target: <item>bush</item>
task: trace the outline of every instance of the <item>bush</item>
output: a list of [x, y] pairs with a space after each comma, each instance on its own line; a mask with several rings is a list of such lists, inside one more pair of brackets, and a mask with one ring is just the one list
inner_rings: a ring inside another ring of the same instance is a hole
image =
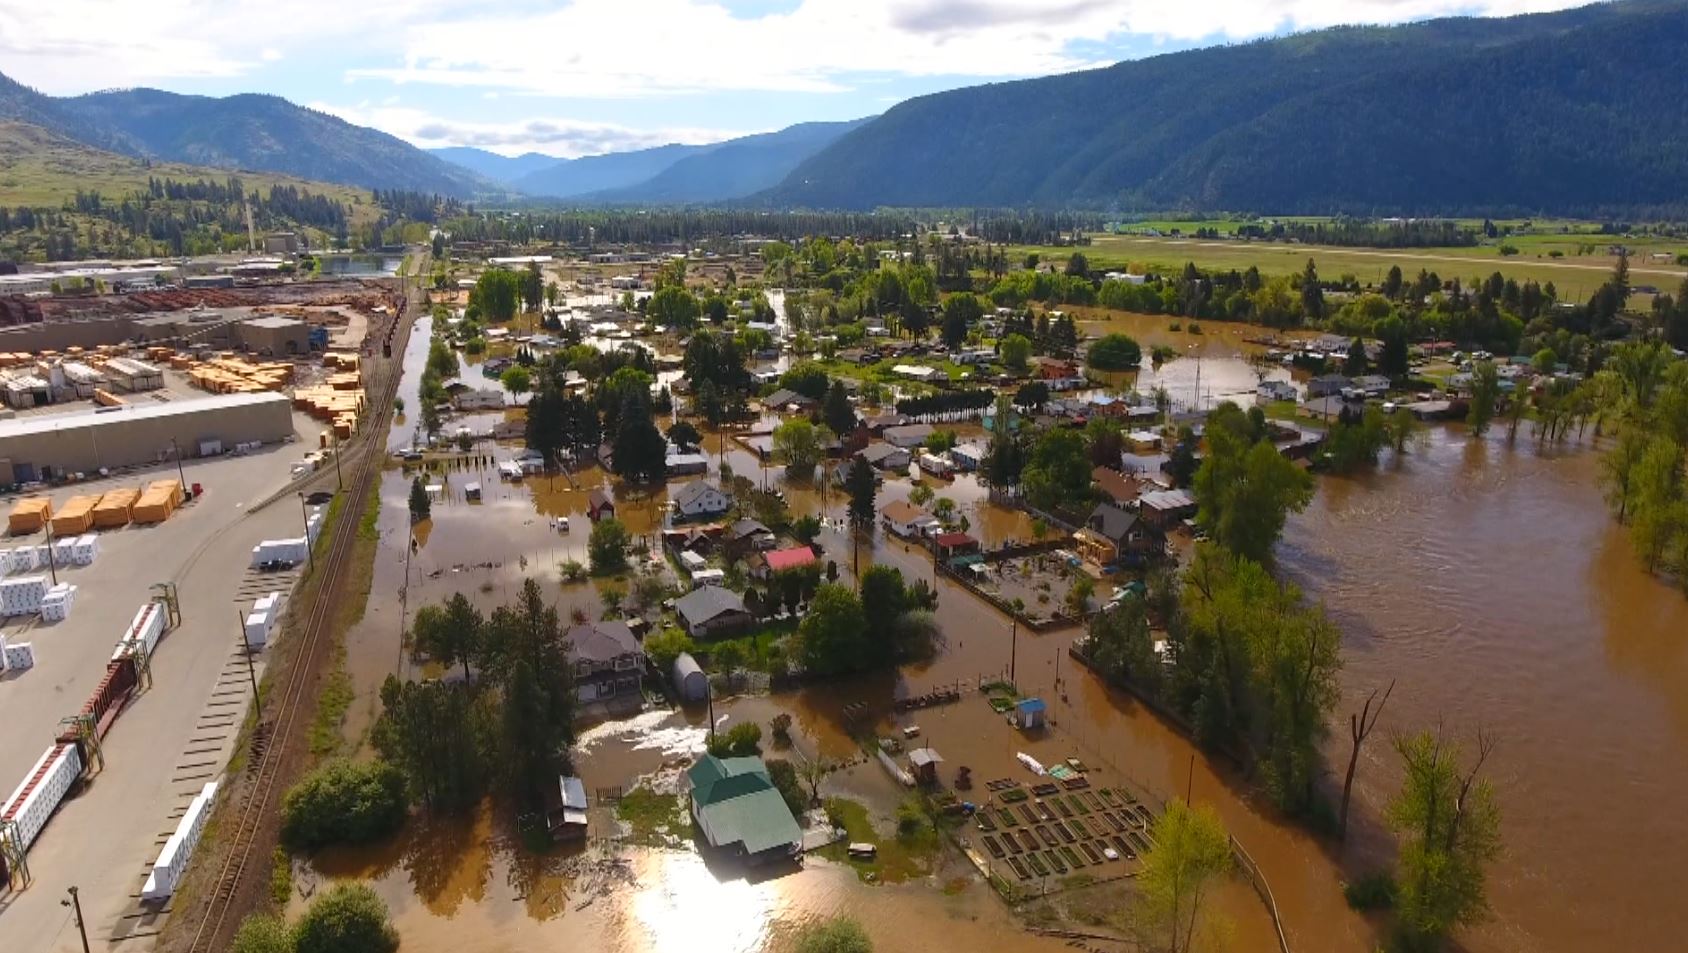
[[390, 953], [399, 947], [398, 935], [390, 924], [387, 906], [367, 885], [340, 883], [316, 900], [298, 922], [294, 930], [296, 953]]
[[806, 811], [808, 798], [799, 781], [795, 768], [789, 761], [781, 759], [770, 759], [766, 763], [770, 779], [779, 792], [792, 814], [799, 817]]
[[793, 720], [790, 714], [781, 712], [771, 720], [770, 724], [772, 735], [777, 741], [784, 743], [790, 743], [790, 727]]
[[746, 757], [760, 754], [761, 727], [753, 722], [744, 722], [734, 726], [726, 732], [716, 734], [709, 742], [709, 752], [719, 757]]
[[281, 917], [265, 914], [256, 914], [247, 917], [242, 921], [230, 947], [230, 953], [294, 953], [294, 940], [291, 932]]
[[379, 839], [393, 833], [404, 821], [407, 808], [404, 777], [394, 766], [381, 761], [364, 764], [334, 760], [310, 772], [288, 791], [283, 800], [283, 840], [294, 849], [309, 850], [332, 844], [357, 844]]
[[825, 921], [807, 924], [798, 932], [795, 945], [796, 953], [871, 953], [873, 948], [871, 941], [859, 923], [851, 918], [841, 916]]
[[1364, 912], [1390, 909], [1394, 906], [1397, 894], [1397, 886], [1391, 874], [1386, 871], [1377, 871], [1365, 875], [1344, 885], [1344, 896], [1351, 909]]
[[595, 522], [590, 533], [588, 544], [589, 562], [593, 573], [598, 575], [611, 574], [622, 571], [627, 565], [626, 557], [631, 538], [624, 524], [614, 517], [608, 517]]

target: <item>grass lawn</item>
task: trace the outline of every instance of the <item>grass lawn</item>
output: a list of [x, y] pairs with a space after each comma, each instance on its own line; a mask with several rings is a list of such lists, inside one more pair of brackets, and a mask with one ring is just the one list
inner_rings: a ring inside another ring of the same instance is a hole
[[[844, 798], [828, 798], [825, 803], [828, 815], [848, 832], [845, 840], [822, 849], [821, 855], [830, 860], [851, 865], [864, 882], [901, 882], [930, 873], [943, 843], [940, 833], [914, 800], [905, 803], [899, 814], [907, 814], [911, 819], [907, 832], [899, 831], [885, 836], [876, 829], [865, 806]], [[876, 856], [871, 860], [851, 859], [846, 846], [851, 843], [866, 843], [876, 845]]]
[[690, 825], [684, 801], [678, 794], [659, 794], [647, 787], [640, 787], [627, 792], [617, 804], [616, 816], [630, 826], [630, 841], [647, 846], [667, 847], [683, 841], [689, 832]]

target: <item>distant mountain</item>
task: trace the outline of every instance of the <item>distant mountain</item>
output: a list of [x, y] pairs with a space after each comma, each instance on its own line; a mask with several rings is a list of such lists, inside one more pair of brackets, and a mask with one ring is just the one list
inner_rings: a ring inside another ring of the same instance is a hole
[[1454, 18], [1386, 28], [1341, 28], [1259, 42], [1178, 53], [1068, 75], [955, 90], [909, 100], [820, 150], [759, 199], [773, 205], [846, 208], [889, 206], [1066, 206], [1255, 210], [1281, 213], [1515, 211], [1583, 214], [1688, 212], [1688, 111], [1678, 107], [1688, 96], [1688, 0], [1632, 0], [1555, 13], [1499, 19]]
[[29, 122], [93, 147], [142, 158], [231, 169], [275, 172], [302, 178], [371, 188], [402, 189], [466, 196], [498, 188], [489, 180], [381, 132], [299, 106], [275, 96], [247, 94], [220, 98], [180, 95], [152, 89], [112, 91], [65, 98], [48, 97], [0, 75], [0, 118]]
[[627, 187], [649, 179], [681, 160], [714, 149], [714, 145], [669, 144], [653, 148], [554, 161], [551, 165], [523, 175], [510, 182], [511, 187], [530, 195], [563, 198], [571, 198], [602, 191]]
[[427, 149], [428, 153], [493, 181], [508, 185], [519, 177], [556, 164], [560, 161], [557, 157], [533, 152], [529, 152], [512, 158], [475, 147], [456, 146]]
[[803, 123], [776, 132], [747, 136], [721, 143], [712, 149], [680, 159], [646, 180], [622, 188], [590, 193], [584, 199], [607, 204], [696, 204], [726, 201], [751, 195], [778, 184], [803, 161], [869, 120], [861, 119], [851, 121]]
[[[96, 148], [39, 125], [13, 121], [0, 122], [0, 206], [21, 206], [35, 208], [59, 208], [80, 192], [96, 192], [110, 202], [131, 194], [145, 192], [151, 179], [167, 179], [188, 183], [205, 179], [220, 182], [228, 171], [197, 166], [153, 162]], [[310, 181], [271, 173], [246, 173], [242, 178], [248, 190], [267, 192], [270, 185], [292, 186], [333, 199], [350, 209], [371, 201], [370, 193], [346, 186]]]

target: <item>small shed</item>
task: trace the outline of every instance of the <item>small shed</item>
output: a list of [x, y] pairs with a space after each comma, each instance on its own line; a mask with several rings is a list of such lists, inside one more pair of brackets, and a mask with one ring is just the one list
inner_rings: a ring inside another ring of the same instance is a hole
[[1043, 729], [1046, 724], [1046, 703], [1040, 698], [1033, 697], [1020, 700], [1015, 706], [1014, 719], [1016, 727], [1024, 730]]
[[705, 701], [708, 695], [708, 683], [707, 676], [691, 654], [683, 652], [676, 657], [672, 667], [672, 677], [676, 691], [682, 703], [692, 703]]
[[557, 788], [547, 792], [545, 814], [547, 830], [555, 841], [572, 841], [583, 840], [587, 837], [588, 822], [586, 793], [583, 782], [577, 777], [559, 776]]
[[922, 784], [936, 784], [938, 780], [938, 767], [944, 760], [935, 749], [928, 747], [920, 747], [909, 752], [909, 760], [912, 773], [917, 781]]
[[589, 492], [586, 514], [589, 520], [593, 522], [616, 515], [614, 504], [606, 492], [601, 489], [595, 488]]

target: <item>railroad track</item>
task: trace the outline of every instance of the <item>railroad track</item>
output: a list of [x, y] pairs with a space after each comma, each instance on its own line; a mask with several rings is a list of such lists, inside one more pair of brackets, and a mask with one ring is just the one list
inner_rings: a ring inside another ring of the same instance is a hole
[[[328, 631], [333, 609], [345, 595], [348, 564], [355, 545], [363, 504], [380, 473], [385, 442], [402, 367], [403, 352], [421, 299], [408, 296], [411, 279], [407, 278], [405, 311], [393, 320], [402, 322], [392, 341], [394, 358], [374, 360], [368, 391], [374, 410], [358, 436], [363, 451], [353, 458], [349, 494], [341, 501], [329, 551], [318, 571], [326, 573], [302, 626], [294, 632], [298, 648], [283, 685], [273, 687], [266, 705], [268, 718], [255, 727], [246, 768], [245, 793], [229, 835], [231, 846], [221, 862], [213, 891], [187, 946], [189, 953], [211, 953], [228, 947], [245, 907], [240, 901], [255, 876], [268, 880], [268, 854], [257, 849], [272, 821], [291, 743], [303, 743], [294, 734], [302, 711], [310, 708], [305, 702], [332, 642]], [[252, 855], [261, 853], [256, 867]]]

